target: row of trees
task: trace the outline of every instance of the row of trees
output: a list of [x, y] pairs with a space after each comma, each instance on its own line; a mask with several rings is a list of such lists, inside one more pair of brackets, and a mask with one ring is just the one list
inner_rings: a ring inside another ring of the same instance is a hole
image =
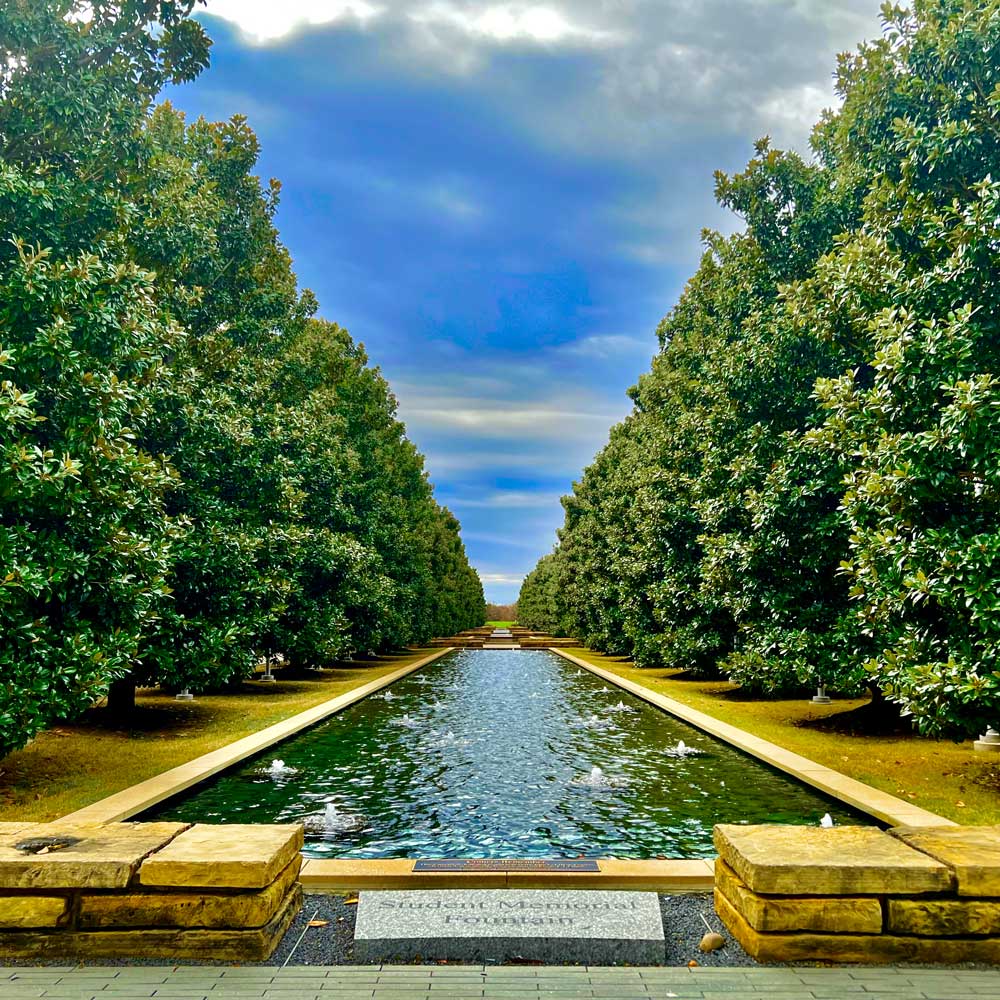
[[487, 604], [486, 613], [486, 621], [515, 621], [517, 618], [517, 605], [516, 604]]
[[315, 317], [315, 299], [300, 290], [273, 223], [280, 188], [254, 177], [258, 141], [244, 119], [189, 124], [169, 104], [151, 110], [162, 85], [190, 80], [206, 67], [210, 42], [191, 14], [197, 0], [13, 0], [0, 10], [0, 583], [0, 756], [49, 723], [90, 705], [111, 689], [128, 697], [136, 682], [202, 689], [246, 677], [261, 656], [280, 651], [299, 663], [321, 664], [353, 651], [379, 652], [482, 623], [485, 607], [479, 578], [468, 564], [455, 518], [435, 503], [420, 455], [405, 437], [388, 384], [345, 330]]
[[839, 60], [838, 83], [843, 105], [815, 126], [812, 162], [760, 142], [744, 173], [717, 177], [717, 196], [747, 224], [736, 236], [707, 235], [702, 264], [658, 332], [661, 349], [631, 394], [635, 407], [565, 500], [566, 518], [558, 546], [526, 579], [518, 603], [521, 623], [577, 636], [596, 649], [633, 656], [640, 665], [680, 667], [707, 674], [720, 670], [745, 687], [764, 692], [802, 691], [822, 682], [844, 693], [865, 689], [896, 703], [925, 733], [974, 733], [1000, 718], [1000, 4], [958, 0], [914, 0], [912, 9], [884, 6], [884, 37]]

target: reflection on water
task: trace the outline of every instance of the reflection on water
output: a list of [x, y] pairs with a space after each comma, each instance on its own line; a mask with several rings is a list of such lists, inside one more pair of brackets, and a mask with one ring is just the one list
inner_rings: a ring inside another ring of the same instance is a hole
[[693, 858], [713, 856], [711, 829], [718, 822], [819, 823], [828, 812], [836, 822], [872, 822], [629, 695], [607, 689], [600, 680], [544, 650], [466, 650], [451, 654], [302, 735], [256, 758], [143, 817], [202, 822], [306, 822], [307, 855], [317, 857], [447, 857], [518, 858], [551, 857]]

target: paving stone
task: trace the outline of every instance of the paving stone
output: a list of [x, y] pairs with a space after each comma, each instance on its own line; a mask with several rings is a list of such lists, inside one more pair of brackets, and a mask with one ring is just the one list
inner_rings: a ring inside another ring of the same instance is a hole
[[325, 988], [325, 979], [305, 979], [300, 981], [273, 982], [266, 987], [267, 992], [275, 995], [280, 994], [288, 998], [303, 992], [319, 991]]
[[68, 915], [68, 898], [55, 896], [8, 896], [0, 898], [0, 929], [54, 928], [64, 922]]
[[883, 916], [879, 899], [859, 897], [764, 897], [750, 890], [731, 867], [719, 857], [716, 862], [715, 889], [722, 893], [755, 930], [763, 932], [808, 931], [855, 933], [881, 933]]
[[463, 960], [475, 959], [501, 961], [514, 958], [541, 960], [592, 957], [600, 961], [617, 960], [637, 964], [663, 961], [665, 945], [658, 899], [655, 893], [554, 890], [486, 890], [366, 891], [361, 894], [355, 930], [355, 952], [358, 958], [372, 960], [428, 958]]
[[957, 881], [958, 894], [962, 896], [1000, 897], [1000, 826], [982, 826], [978, 827], [898, 827], [889, 831], [892, 835], [908, 845], [945, 864], [954, 871]]
[[955, 877], [946, 865], [904, 844], [901, 840], [873, 827], [838, 827], [828, 828], [767, 824], [763, 825], [716, 825], [713, 840], [720, 855], [750, 890], [758, 893], [788, 896], [817, 896], [899, 894], [914, 895], [944, 891], [953, 887]]
[[648, 996], [647, 992], [640, 982], [632, 983], [625, 982], [620, 985], [613, 985], [610, 983], [592, 983], [592, 989], [595, 995], [599, 995], [602, 997], [620, 997], [627, 996], [631, 997], [637, 995]]
[[273, 882], [290, 864], [303, 847], [303, 829], [301, 825], [245, 824], [214, 825], [197, 824], [178, 837], [167, 847], [145, 861], [140, 869], [139, 880], [142, 885], [162, 887], [242, 888], [262, 888]]
[[328, 994], [320, 994], [320, 1000], [327, 996], [332, 1000], [371, 1000], [374, 994], [372, 990], [361, 991], [357, 989], [332, 992]]
[[[167, 823], [115, 824], [103, 826], [85, 826], [55, 823], [35, 824], [10, 834], [0, 832], [0, 887], [35, 890], [60, 889], [113, 889], [126, 887], [142, 860], [186, 829], [186, 824]], [[15, 845], [26, 840], [47, 837], [77, 838], [79, 842], [45, 854], [32, 854], [16, 849]]]
[[230, 965], [223, 969], [223, 980], [231, 980], [240, 978], [263, 977], [272, 978], [280, 970], [276, 968], [270, 967], [257, 968], [253, 967], [246, 967], [235, 965]]
[[750, 956], [761, 962], [819, 961], [873, 964], [899, 962], [954, 964], [969, 962], [1000, 965], [1000, 938], [928, 939], [885, 934], [879, 935], [864, 935], [804, 933], [761, 933], [753, 929], [721, 894], [716, 892], [716, 911], [728, 930]]
[[[803, 990], [804, 991], [785, 994], [782, 994], [782, 1000], [815, 1000], [811, 992]], [[731, 997], [725, 994], [716, 992], [712, 989], [708, 989], [702, 993], [703, 1000], [731, 1000]]]
[[9, 838], [15, 837], [23, 831], [37, 825], [35, 822], [0, 822], [0, 841], [5, 842]]
[[888, 903], [887, 920], [887, 930], [892, 933], [939, 936], [1000, 935], [1000, 900], [912, 900], [890, 899]]
[[218, 961], [263, 961], [271, 955], [301, 907], [302, 894], [299, 886], [286, 897], [281, 909], [269, 923], [261, 928], [240, 930], [162, 929], [90, 931], [14, 932], [0, 932], [0, 953], [15, 958], [43, 959], [49, 956], [62, 957], [71, 955], [78, 958], [135, 956]]
[[341, 970], [336, 966], [324, 966], [305, 965], [283, 967], [272, 969], [275, 980], [285, 980], [303, 978], [312, 979], [326, 977], [332, 974], [340, 974]]
[[273, 918], [295, 881], [301, 866], [301, 856], [297, 855], [269, 886], [261, 890], [224, 894], [197, 892], [144, 892], [115, 895], [84, 896], [81, 901], [79, 928], [98, 929], [128, 927], [194, 927], [235, 929], [261, 927]]

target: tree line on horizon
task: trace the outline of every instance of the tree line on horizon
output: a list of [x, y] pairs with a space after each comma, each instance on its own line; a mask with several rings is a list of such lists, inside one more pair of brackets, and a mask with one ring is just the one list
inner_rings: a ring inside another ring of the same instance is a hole
[[746, 224], [731, 237], [707, 231], [701, 265], [658, 330], [660, 349], [630, 394], [635, 406], [568, 495], [558, 545], [526, 578], [517, 601], [521, 624], [575, 636], [597, 650], [631, 657], [643, 667], [681, 668], [701, 676], [725, 676], [752, 692], [801, 694], [821, 684], [846, 695], [870, 690], [876, 702], [895, 706], [924, 734], [979, 734], [1000, 719], [1000, 3], [973, 0], [915, 0], [911, 7], [885, 4], [883, 37], [840, 57], [836, 75], [841, 107], [825, 113], [812, 132], [810, 160], [761, 140], [743, 173], [716, 176], [716, 198]]
[[136, 683], [205, 691], [250, 676], [261, 657], [282, 653], [295, 664], [323, 665], [346, 655], [384, 652], [483, 623], [485, 610], [481, 582], [468, 562], [455, 517], [435, 502], [421, 456], [406, 437], [389, 384], [344, 328], [316, 317], [317, 301], [298, 282], [274, 224], [280, 186], [254, 176], [259, 142], [243, 117], [190, 123], [169, 104], [153, 105], [163, 86], [192, 80], [208, 66], [210, 41], [192, 14], [198, 0], [14, 0], [0, 9], [0, 757], [54, 721], [71, 717], [115, 690], [128, 701]]

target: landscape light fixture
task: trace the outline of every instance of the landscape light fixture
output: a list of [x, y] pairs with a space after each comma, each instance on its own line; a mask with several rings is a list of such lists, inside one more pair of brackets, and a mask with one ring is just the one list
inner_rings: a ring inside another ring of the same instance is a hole
[[190, 692], [188, 688], [183, 688], [182, 691], [175, 695], [175, 700], [182, 701], [190, 701], [194, 700], [194, 695]]
[[265, 672], [258, 680], [264, 683], [276, 683], [276, 679], [272, 672], [272, 659], [269, 655], [265, 660]]
[[825, 684], [819, 682], [818, 686], [817, 693], [811, 700], [814, 704], [830, 704], [832, 699], [826, 694]]
[[985, 752], [1000, 753], [1000, 733], [994, 727], [990, 726], [982, 737], [974, 743], [974, 750], [981, 752]]

